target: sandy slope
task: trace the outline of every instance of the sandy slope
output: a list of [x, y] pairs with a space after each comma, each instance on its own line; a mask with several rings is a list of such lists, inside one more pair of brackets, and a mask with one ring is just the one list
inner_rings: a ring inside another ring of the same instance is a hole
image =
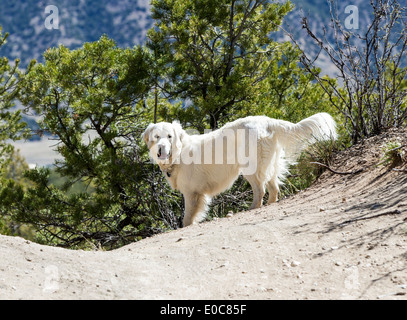
[[[380, 161], [380, 144], [395, 137], [391, 132], [385, 136], [374, 138], [338, 156], [332, 166], [341, 172], [363, 167], [368, 168], [360, 174], [348, 176], [336, 175], [326, 172], [313, 187], [294, 196], [264, 208], [236, 214], [232, 217], [217, 220], [159, 235], [110, 252], [95, 252], [75, 251], [38, 245], [19, 238], [0, 236], [0, 298], [5, 299], [131, 299], [359, 299], [407, 299], [407, 174], [371, 165]], [[401, 138], [407, 140], [405, 133]]]

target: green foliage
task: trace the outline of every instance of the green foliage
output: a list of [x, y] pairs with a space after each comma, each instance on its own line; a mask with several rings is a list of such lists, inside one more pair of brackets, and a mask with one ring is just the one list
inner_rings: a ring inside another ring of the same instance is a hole
[[[19, 64], [19, 60], [18, 59], [14, 61], [14, 65], [10, 64], [7, 58], [0, 58], [0, 165], [9, 159], [10, 155], [13, 151], [13, 147], [10, 145], [9, 140], [18, 140], [27, 135], [27, 132], [23, 130], [25, 127], [25, 123], [21, 122], [21, 111], [10, 111], [14, 105], [14, 101], [18, 95], [20, 87], [19, 79], [22, 75], [18, 68]], [[0, 28], [0, 48], [5, 44], [8, 37], [8, 32], [3, 36], [1, 32], [1, 26]]]
[[296, 164], [292, 165], [290, 169], [290, 173], [281, 189], [281, 196], [286, 196], [291, 195], [299, 191], [307, 188], [324, 172], [325, 168], [315, 163], [319, 163], [328, 166], [330, 166], [333, 155], [337, 152], [345, 147], [342, 137], [339, 141], [328, 140], [326, 141], [317, 141], [306, 148], [299, 157]]
[[[14, 60], [14, 65], [10, 64], [7, 58], [0, 58], [0, 183], [3, 183], [6, 179], [13, 178], [18, 178], [19, 171], [17, 172], [18, 166], [12, 166], [20, 160], [15, 158], [14, 148], [10, 143], [11, 140], [18, 140], [29, 135], [25, 129], [26, 124], [21, 121], [22, 117], [20, 111], [14, 111], [10, 110], [14, 107], [14, 101], [18, 95], [20, 87], [20, 79], [22, 75], [18, 68], [19, 64], [19, 60]], [[10, 224], [9, 219], [0, 213], [0, 233], [11, 234]], [[5, 44], [9, 34], [2, 35], [0, 26], [0, 48]]]
[[163, 0], [154, 0], [152, 4], [152, 14], [157, 26], [149, 32], [149, 47], [160, 53], [165, 68], [162, 72], [166, 81], [161, 85], [163, 92], [174, 98], [179, 98], [189, 101], [193, 104], [184, 109], [178, 108], [175, 113], [187, 112], [192, 125], [202, 131], [207, 125], [212, 129], [217, 128], [229, 120], [241, 110], [253, 102], [261, 87], [262, 82], [273, 72], [272, 68], [279, 52], [281, 51], [280, 44], [271, 39], [270, 32], [276, 31], [283, 18], [293, 7], [289, 1], [283, 4], [260, 0], [253, 1], [243, 0], [202, 1], [194, 0], [181, 1]]
[[403, 159], [406, 152], [402, 149], [406, 146], [402, 145], [400, 141], [397, 141], [393, 140], [385, 144], [382, 148], [383, 155], [379, 164], [380, 165], [388, 166], [391, 168], [393, 168], [403, 163]]
[[[161, 108], [160, 115], [167, 119], [178, 119], [184, 124], [203, 132], [205, 128], [214, 129], [237, 118], [251, 115], [262, 114], [295, 122], [315, 113], [323, 111], [338, 114], [335, 108], [331, 107], [328, 95], [315, 82], [314, 76], [299, 67], [300, 51], [294, 48], [290, 42], [274, 42], [271, 36], [284, 17], [293, 7], [290, 2], [282, 3], [263, 1], [241, 1], [227, 0], [203, 5], [201, 1], [176, 1], [158, 0], [153, 2], [152, 14], [156, 21], [156, 28], [150, 30], [148, 46], [156, 57], [157, 84], [163, 95], [175, 99], [181, 99], [185, 102]], [[319, 74], [320, 70], [314, 68], [313, 72]]]
[[[28, 188], [33, 186], [32, 182], [25, 177], [25, 173], [28, 169], [28, 165], [18, 150], [14, 150], [7, 162], [3, 165], [0, 178], [3, 186], [9, 184], [9, 181], [13, 181], [17, 186], [25, 192]], [[34, 236], [35, 229], [29, 224], [22, 224], [11, 217], [9, 208], [5, 207], [0, 213], [2, 216], [0, 219], [0, 234], [13, 235], [17, 235], [30, 240], [35, 240], [35, 234]]]
[[25, 188], [31, 185], [30, 184], [29, 180], [24, 177], [24, 173], [29, 169], [29, 167], [24, 158], [20, 153], [20, 150], [16, 150], [14, 149], [11, 154], [7, 162], [4, 163], [2, 169], [0, 179], [3, 181], [9, 179], [16, 181], [20, 184]]
[[[143, 48], [119, 49], [113, 41], [104, 36], [98, 42], [84, 44], [82, 48], [72, 51], [63, 46], [48, 50], [44, 55], [45, 63], [35, 65], [23, 81], [23, 89], [20, 98], [24, 105], [42, 115], [40, 123], [41, 130], [51, 132], [57, 141], [56, 148], [63, 158], [57, 161], [55, 171], [67, 180], [61, 187], [50, 183], [50, 170], [41, 168], [27, 171], [25, 176], [36, 184], [25, 192], [12, 180], [3, 189], [0, 199], [4, 210], [8, 210], [15, 221], [34, 224], [39, 233], [39, 240], [45, 243], [71, 247], [115, 247], [163, 230], [176, 220], [175, 207], [180, 214], [179, 203], [171, 204], [171, 198], [163, 199], [166, 187], [154, 192], [158, 182], [162, 183], [146, 156], [146, 146], [142, 145], [140, 135], [151, 118], [151, 112], [145, 107], [144, 98], [150, 89], [149, 56]], [[92, 188], [73, 192], [71, 187], [79, 181]], [[167, 215], [171, 215], [172, 220], [168, 222]], [[164, 209], [163, 202], [168, 204]]]
[[48, 179], [49, 184], [54, 186], [60, 189], [66, 190], [66, 191], [68, 195], [73, 194], [85, 192], [92, 194], [95, 190], [95, 189], [92, 183], [85, 183], [84, 181], [80, 180], [72, 184], [69, 178], [63, 176], [54, 169], [51, 169]]
[[[319, 112], [327, 112], [334, 116], [338, 122], [342, 122], [340, 116], [336, 110], [329, 101], [329, 97], [320, 86], [316, 83], [313, 75], [305, 71], [299, 65], [300, 52], [287, 42], [279, 45], [281, 50], [271, 64], [271, 71], [267, 78], [263, 81], [261, 88], [253, 103], [237, 114], [238, 117], [247, 116], [255, 114], [266, 115], [273, 118], [282, 119], [296, 123], [307, 117]], [[319, 68], [312, 71], [319, 74]], [[331, 81], [335, 80], [327, 78]]]

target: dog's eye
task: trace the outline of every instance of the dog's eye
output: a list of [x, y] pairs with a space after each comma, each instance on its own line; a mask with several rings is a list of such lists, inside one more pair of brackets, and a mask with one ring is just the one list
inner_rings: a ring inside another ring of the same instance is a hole
[[160, 139], [160, 136], [156, 135], [155, 136], [156, 139]]
[[172, 135], [169, 134], [168, 137], [170, 140], [172, 137]]

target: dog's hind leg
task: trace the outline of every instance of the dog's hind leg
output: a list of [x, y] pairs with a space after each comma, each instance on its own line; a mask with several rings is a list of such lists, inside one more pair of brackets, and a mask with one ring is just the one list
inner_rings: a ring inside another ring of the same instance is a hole
[[265, 176], [267, 181], [266, 185], [269, 195], [268, 199], [267, 204], [270, 204], [278, 201], [278, 197], [280, 181], [288, 172], [287, 166], [288, 166], [287, 162], [282, 156], [282, 151], [281, 147], [277, 145], [277, 147], [274, 147], [273, 152], [267, 159], [264, 163], [268, 163]]
[[247, 179], [251, 186], [253, 190], [253, 202], [249, 210], [261, 207], [263, 202], [263, 198], [265, 193], [265, 187], [264, 182], [261, 182], [255, 175], [252, 175], [244, 177]]
[[279, 187], [281, 179], [283, 179], [288, 172], [288, 167], [287, 169], [288, 164], [286, 160], [281, 157], [281, 150], [277, 148], [270, 164], [268, 168], [268, 176], [271, 176], [267, 183], [267, 189], [269, 193], [269, 196], [267, 204], [271, 204], [272, 203], [277, 202], [278, 199]]
[[194, 224], [198, 222], [204, 218], [206, 213], [208, 203], [210, 200], [206, 195], [202, 194], [194, 193], [184, 194], [185, 204], [185, 212], [183, 220], [183, 226], [185, 227], [189, 225]]
[[269, 195], [268, 201], [267, 204], [270, 204], [276, 202], [278, 199], [279, 187], [278, 182], [276, 177], [273, 177], [272, 179], [267, 182], [267, 188]]

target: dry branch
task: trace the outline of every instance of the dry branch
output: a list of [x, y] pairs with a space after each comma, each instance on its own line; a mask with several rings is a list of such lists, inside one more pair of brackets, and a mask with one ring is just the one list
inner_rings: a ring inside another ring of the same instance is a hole
[[331, 168], [327, 165], [317, 162], [310, 162], [311, 164], [315, 164], [326, 168], [327, 169], [331, 172], [335, 174], [342, 175], [351, 175], [360, 173], [364, 171], [366, 169], [364, 168], [360, 169], [350, 172], [340, 172], [335, 170]]

